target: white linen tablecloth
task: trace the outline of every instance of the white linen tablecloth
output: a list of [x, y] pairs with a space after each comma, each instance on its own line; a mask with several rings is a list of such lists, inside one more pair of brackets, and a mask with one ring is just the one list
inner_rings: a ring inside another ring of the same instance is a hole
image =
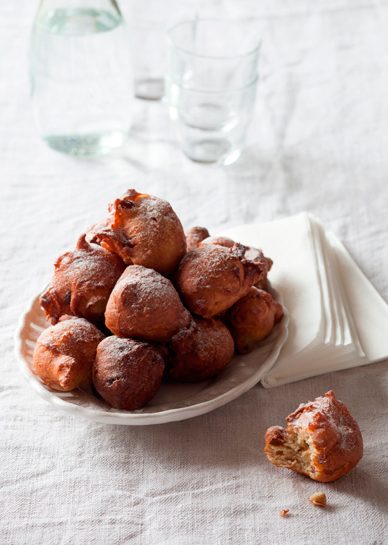
[[[141, 428], [129, 428], [95, 424], [58, 412], [31, 392], [18, 370], [13, 353], [13, 333], [17, 319], [29, 298], [47, 282], [55, 256], [72, 244], [85, 227], [101, 217], [108, 201], [131, 186], [169, 199], [186, 226], [205, 223], [214, 233], [233, 225], [277, 218], [304, 210], [312, 211], [337, 233], [381, 294], [388, 299], [388, 4], [384, 1], [339, 0], [310, 2], [306, 0], [244, 1], [206, 3], [201, 13], [262, 17], [265, 27], [260, 88], [246, 152], [238, 163], [226, 168], [193, 164], [180, 154], [162, 104], [138, 102], [130, 145], [125, 156], [80, 161], [51, 151], [36, 135], [29, 101], [26, 63], [29, 31], [36, 3], [23, 0], [0, 3], [0, 253], [1, 257], [0, 308], [0, 545], [246, 545], [269, 544], [384, 545], [388, 543], [388, 362], [327, 375], [267, 391], [258, 386], [234, 402], [210, 414], [186, 422]], [[365, 455], [359, 466], [345, 478], [324, 486], [271, 466], [262, 454], [263, 434], [268, 425], [277, 424], [302, 401], [314, 398], [331, 388], [347, 404], [359, 423], [365, 440]], [[311, 492], [326, 491], [329, 507], [320, 510], [307, 502]], [[291, 515], [283, 520], [278, 513], [287, 506]]]

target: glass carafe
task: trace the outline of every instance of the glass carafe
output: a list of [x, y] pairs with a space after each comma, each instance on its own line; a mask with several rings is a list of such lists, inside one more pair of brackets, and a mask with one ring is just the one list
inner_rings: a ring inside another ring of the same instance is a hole
[[130, 44], [126, 26], [116, 0], [42, 0], [34, 23], [31, 42], [30, 72], [31, 76], [31, 90], [37, 124], [43, 138], [51, 147], [63, 152], [82, 156], [103, 154], [124, 144], [131, 123], [134, 99]]

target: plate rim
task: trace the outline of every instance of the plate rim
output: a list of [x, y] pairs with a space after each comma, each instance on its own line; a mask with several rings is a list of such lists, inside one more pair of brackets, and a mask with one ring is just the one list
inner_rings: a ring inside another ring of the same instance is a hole
[[284, 314], [279, 325], [280, 332], [274, 343], [268, 356], [258, 370], [242, 383], [236, 385], [219, 395], [211, 399], [183, 407], [167, 409], [163, 411], [143, 413], [132, 411], [121, 411], [115, 408], [111, 411], [98, 408], [92, 408], [70, 403], [47, 389], [39, 379], [30, 369], [29, 364], [23, 355], [22, 350], [23, 339], [22, 332], [27, 322], [28, 316], [32, 311], [34, 305], [40, 296], [41, 292], [37, 295], [32, 296], [19, 317], [14, 334], [14, 353], [18, 362], [20, 371], [35, 393], [52, 405], [68, 413], [102, 423], [115, 425], [154, 425], [185, 420], [205, 414], [223, 406], [241, 396], [257, 384], [268, 370], [275, 364], [288, 337], [289, 313], [279, 292], [271, 286], [271, 291], [278, 302], [282, 303]]

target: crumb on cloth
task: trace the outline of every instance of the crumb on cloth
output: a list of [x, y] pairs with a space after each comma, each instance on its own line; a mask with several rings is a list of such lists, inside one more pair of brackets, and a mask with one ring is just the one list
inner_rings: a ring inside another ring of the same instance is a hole
[[312, 494], [309, 499], [311, 503], [312, 503], [317, 506], [321, 507], [325, 507], [327, 503], [327, 499], [325, 493], [321, 492], [317, 492], [317, 493]]

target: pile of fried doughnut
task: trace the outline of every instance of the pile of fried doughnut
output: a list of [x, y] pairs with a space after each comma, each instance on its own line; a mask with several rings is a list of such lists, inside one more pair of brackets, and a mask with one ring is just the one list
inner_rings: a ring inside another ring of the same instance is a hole
[[185, 234], [181, 223], [168, 201], [131, 189], [111, 204], [106, 220], [92, 227], [78, 239], [75, 249], [60, 256], [55, 263], [51, 284], [41, 296], [41, 307], [52, 325], [42, 332], [37, 341], [33, 357], [32, 370], [51, 389], [61, 391], [90, 387], [112, 407], [125, 410], [138, 410], [150, 401], [165, 380], [180, 382], [200, 381], [214, 377], [230, 363], [235, 353], [247, 353], [269, 334], [283, 315], [282, 307], [270, 294], [267, 276], [273, 262], [260, 251], [221, 237], [211, 237], [205, 228], [195, 227]]

